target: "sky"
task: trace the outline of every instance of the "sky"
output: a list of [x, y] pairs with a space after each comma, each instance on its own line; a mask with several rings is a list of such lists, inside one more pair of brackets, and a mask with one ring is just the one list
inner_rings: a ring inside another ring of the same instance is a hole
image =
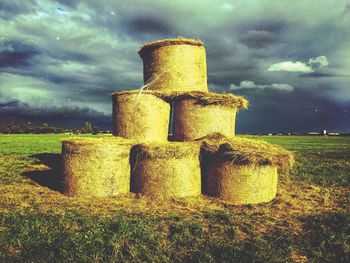
[[180, 36], [202, 40], [206, 48], [209, 89], [214, 92], [229, 93], [245, 96], [250, 102], [249, 109], [238, 113], [236, 128], [238, 133], [302, 132], [319, 131], [325, 129], [336, 132], [350, 132], [350, 0], [304, 0], [300, 1], [274, 0], [239, 0], [235, 1], [205, 0], [144, 1], [140, 0], [117, 1], [41, 0], [0, 0], [0, 124], [26, 124], [39, 125], [45, 122], [53, 126], [70, 128], [81, 127], [84, 121], [90, 121], [96, 127], [112, 129], [111, 118], [112, 106], [110, 94], [117, 91], [141, 88], [143, 84], [142, 61], [137, 52], [142, 44], [160, 39]]

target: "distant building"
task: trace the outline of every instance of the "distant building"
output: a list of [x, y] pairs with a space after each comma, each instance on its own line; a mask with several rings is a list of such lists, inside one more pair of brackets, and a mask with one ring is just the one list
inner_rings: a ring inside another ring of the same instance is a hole
[[335, 132], [332, 132], [328, 133], [328, 135], [333, 136], [338, 136], [341, 134], [336, 132]]
[[318, 132], [309, 132], [308, 135], [320, 135], [320, 133]]

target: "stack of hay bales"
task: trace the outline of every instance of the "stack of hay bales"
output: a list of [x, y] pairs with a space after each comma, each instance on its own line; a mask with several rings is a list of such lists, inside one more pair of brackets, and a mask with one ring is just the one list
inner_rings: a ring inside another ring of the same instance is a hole
[[[64, 164], [65, 192], [70, 195], [112, 196], [132, 191], [153, 198], [165, 198], [197, 196], [201, 194], [218, 197], [235, 204], [260, 203], [272, 200], [276, 195], [278, 167], [285, 167], [292, 163], [292, 158], [289, 152], [274, 146], [235, 137], [236, 114], [239, 109], [248, 107], [245, 98], [228, 94], [217, 94], [208, 91], [205, 50], [202, 42], [190, 39], [178, 38], [162, 40], [146, 44], [140, 49], [139, 53], [143, 61], [144, 77], [144, 87], [140, 90], [117, 92], [112, 94], [113, 108], [113, 132], [114, 138], [94, 140], [67, 140], [62, 142], [62, 151]], [[173, 142], [168, 141], [169, 127], [173, 127]]]

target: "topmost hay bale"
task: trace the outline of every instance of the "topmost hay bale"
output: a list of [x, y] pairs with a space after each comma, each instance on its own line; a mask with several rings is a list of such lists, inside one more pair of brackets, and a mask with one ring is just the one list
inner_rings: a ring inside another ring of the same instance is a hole
[[146, 44], [142, 46], [139, 52], [140, 55], [143, 60], [144, 76], [144, 82], [146, 87], [151, 90], [170, 91], [190, 91], [194, 90], [201, 91], [208, 91], [207, 82], [207, 73], [205, 49], [202, 42], [191, 39], [181, 38], [175, 39], [166, 39]]
[[156, 92], [145, 90], [147, 91], [133, 90], [134, 91], [117, 92], [112, 94], [113, 108], [113, 134], [125, 138], [146, 141], [167, 141], [170, 115], [170, 104], [158, 96]]

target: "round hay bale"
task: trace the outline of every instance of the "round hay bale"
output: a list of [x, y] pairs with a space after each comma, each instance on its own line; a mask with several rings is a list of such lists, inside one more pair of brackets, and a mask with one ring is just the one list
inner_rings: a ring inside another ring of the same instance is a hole
[[113, 196], [121, 194], [125, 194], [130, 192], [130, 151], [132, 146], [131, 142], [123, 139], [112, 138], [106, 139], [78, 138], [62, 140], [63, 177], [64, 193], [70, 196], [85, 196], [102, 197]]
[[211, 161], [207, 171], [206, 180], [206, 187], [208, 196], [218, 197], [234, 204], [253, 204], [272, 201], [275, 198], [277, 189], [277, 166], [244, 166], [234, 165], [229, 162], [224, 162], [218, 158], [213, 158]]
[[149, 91], [141, 91], [137, 90], [135, 91], [119, 92], [112, 94], [113, 108], [113, 135], [125, 138], [146, 141], [167, 141], [170, 116], [170, 104], [161, 98], [157, 97], [156, 93]]
[[217, 197], [235, 204], [253, 204], [271, 201], [276, 195], [277, 188], [278, 168], [287, 168], [293, 164], [293, 155], [288, 151], [279, 146], [271, 145], [265, 142], [238, 138], [229, 139], [221, 135], [214, 134], [206, 137], [202, 141], [202, 151], [201, 158], [203, 182], [203, 192], [210, 196]]
[[232, 95], [233, 94], [221, 94], [198, 92], [179, 94], [174, 97], [173, 135], [176, 141], [190, 141], [198, 139], [215, 132], [221, 133], [228, 137], [233, 137], [235, 134], [236, 113], [239, 108], [244, 108], [247, 106], [247, 102], [244, 98]]
[[170, 142], [163, 144], [142, 144], [134, 147], [132, 155], [134, 160], [132, 177], [134, 188], [136, 193], [140, 193], [146, 196], [157, 198], [182, 197], [191, 197], [201, 195], [201, 175], [199, 158], [200, 146], [198, 143], [186, 143]]
[[175, 39], [166, 39], [146, 44], [140, 49], [139, 54], [143, 60], [144, 82], [147, 87], [152, 90], [169, 91], [190, 91], [194, 90], [199, 91], [208, 91], [207, 80], [207, 73], [205, 49], [202, 42], [190, 39], [180, 38]]

